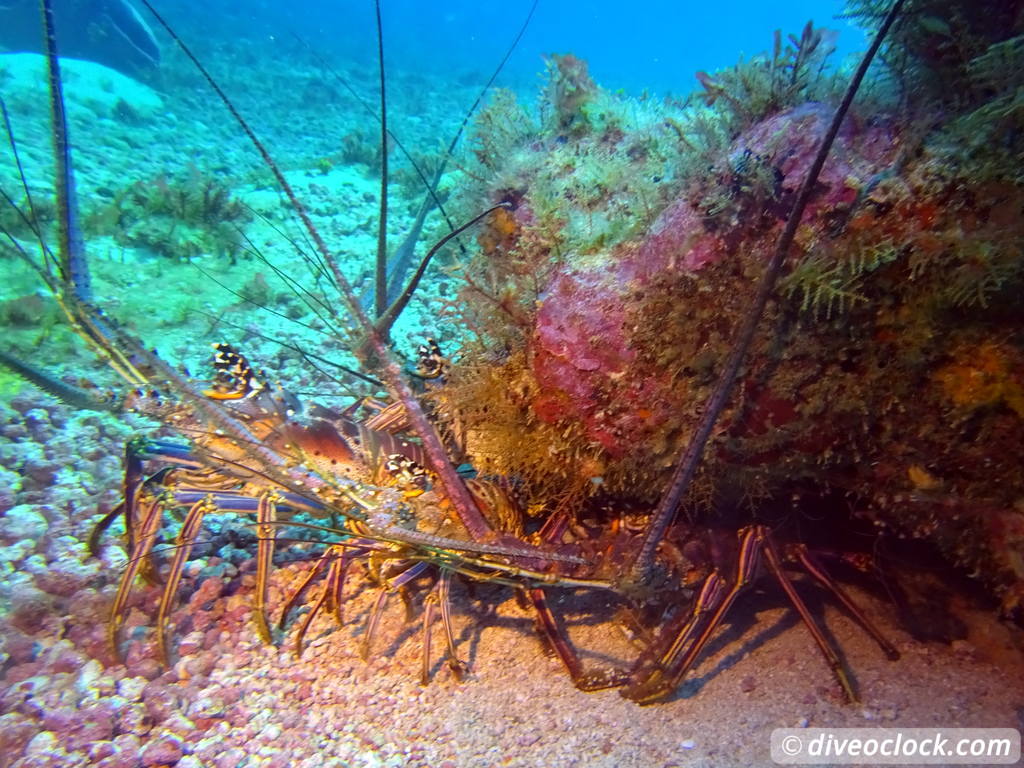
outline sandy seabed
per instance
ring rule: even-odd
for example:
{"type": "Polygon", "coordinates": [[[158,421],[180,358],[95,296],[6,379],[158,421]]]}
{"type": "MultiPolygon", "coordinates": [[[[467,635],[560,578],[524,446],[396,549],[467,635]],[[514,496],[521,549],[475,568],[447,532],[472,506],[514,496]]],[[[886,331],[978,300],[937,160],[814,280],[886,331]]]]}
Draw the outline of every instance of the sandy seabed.
{"type": "MultiPolygon", "coordinates": [[[[435,625],[431,684],[420,686],[422,591],[414,598],[411,622],[399,597],[390,599],[367,661],[361,659],[366,621],[378,593],[360,576],[349,581],[343,628],[324,615],[313,621],[301,659],[291,649],[301,611],[294,611],[276,646],[263,646],[251,626],[252,561],[238,548],[231,565],[231,526],[212,519],[208,528],[219,549],[195,552],[169,634],[175,658],[171,669],[158,664],[152,627],[160,589],[137,587],[121,637],[127,664],[114,663],[106,642],[106,620],[124,554],[117,536],[107,536],[101,560],[88,555],[84,543],[100,508],[117,502],[118,449],[130,427],[87,412],[75,413],[27,389],[2,410],[3,514],[0,519],[4,576],[0,590],[0,636],[4,665],[0,688],[0,766],[31,768],[78,766],[433,766],[770,766],[770,733],[777,727],[961,726],[1022,728],[1024,685],[1020,632],[998,622],[991,613],[953,601],[969,636],[951,645],[918,643],[898,627],[889,605],[861,592],[856,596],[897,645],[903,658],[891,663],[857,625],[827,601],[817,602],[852,672],[862,701],[848,705],[809,635],[768,580],[741,599],[695,671],[669,702],[641,708],[612,690],[586,694],[575,689],[557,660],[544,654],[529,612],[498,586],[453,587],[453,606],[459,653],[471,672],[458,683],[444,662],[440,622],[435,625]]],[[[635,653],[600,598],[553,593],[552,603],[590,666],[635,653]]],[[[310,559],[293,559],[276,568],[269,598],[274,618],[309,567],[310,559]]],[[[299,554],[282,547],[282,562],[299,554]]]]}

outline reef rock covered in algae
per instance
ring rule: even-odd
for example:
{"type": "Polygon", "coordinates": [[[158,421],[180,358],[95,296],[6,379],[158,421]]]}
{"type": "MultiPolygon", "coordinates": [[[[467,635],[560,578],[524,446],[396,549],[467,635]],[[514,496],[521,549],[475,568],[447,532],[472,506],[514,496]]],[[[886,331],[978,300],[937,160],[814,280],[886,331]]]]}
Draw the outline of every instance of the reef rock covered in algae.
{"type": "MultiPolygon", "coordinates": [[[[836,85],[820,65],[830,36],[809,26],[784,47],[712,77],[701,72],[705,103],[662,104],[618,98],[601,90],[574,56],[553,57],[539,120],[502,94],[478,122],[478,194],[509,204],[479,236],[482,252],[470,265],[461,313],[475,334],[437,399],[459,430],[469,457],[481,469],[522,477],[536,508],[596,494],[641,501],[656,499],[697,421],[831,116],[836,85]]],[[[924,87],[935,50],[917,54],[911,29],[889,47],[889,89],[877,79],[843,126],[802,220],[788,263],[727,412],[714,436],[688,504],[693,512],[747,509],[760,514],[848,509],[902,535],[928,539],[995,589],[1008,611],[1019,610],[1024,596],[1024,477],[1018,455],[1024,440],[1024,325],[1019,298],[1024,287],[1024,193],[1019,176],[1020,134],[984,123],[1003,138],[995,147],[954,140],[980,112],[1020,123],[1020,111],[1011,109],[1016,75],[994,76],[1022,50],[1020,16],[997,31],[966,26],[960,72],[979,87],[958,97],[924,87]],[[902,89],[918,82],[913,105],[902,89]]]]}

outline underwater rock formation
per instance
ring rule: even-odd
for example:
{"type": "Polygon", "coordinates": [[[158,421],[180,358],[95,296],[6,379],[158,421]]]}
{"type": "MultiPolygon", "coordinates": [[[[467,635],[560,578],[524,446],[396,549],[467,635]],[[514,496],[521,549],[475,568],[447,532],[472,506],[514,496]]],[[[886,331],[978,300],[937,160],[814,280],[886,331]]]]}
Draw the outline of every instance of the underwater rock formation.
{"type": "MultiPolygon", "coordinates": [[[[626,243],[603,257],[560,271],[541,292],[532,349],[533,370],[540,388],[533,408],[541,419],[554,421],[575,416],[587,425],[587,436],[616,458],[640,447],[655,427],[683,408],[687,399],[673,373],[666,377],[663,362],[648,365],[639,360],[649,340],[636,337],[646,311],[645,291],[656,291],[664,275],[683,273],[694,276],[707,266],[724,262],[743,248],[745,258],[766,258],[785,221],[785,213],[814,155],[830,116],[824,105],[808,104],[771,118],[740,137],[729,154],[728,170],[711,184],[722,184],[711,192],[703,182],[668,206],[642,240],[626,243]],[[762,188],[745,187],[762,168],[762,188]],[[637,417],[645,409],[652,413],[637,417]]],[[[837,141],[836,154],[842,159],[827,166],[820,179],[820,189],[806,215],[808,228],[820,231],[834,225],[834,219],[855,202],[858,188],[865,187],[876,170],[892,161],[891,137],[877,127],[860,134],[850,127],[837,141]]]]}
{"type": "MultiPolygon", "coordinates": [[[[839,506],[903,536],[925,539],[994,588],[1008,612],[1019,611],[1024,600],[1024,476],[1014,447],[1024,444],[1022,313],[1017,297],[1024,286],[1024,192],[1017,179],[993,178],[967,157],[953,157],[939,130],[922,135],[920,119],[874,107],[848,117],[804,215],[785,275],[746,364],[743,382],[711,444],[689,502],[693,513],[749,509],[759,515],[828,514],[839,506]]],[[[481,238],[482,251],[462,296],[485,344],[466,353],[439,399],[465,433],[469,458],[478,466],[527,479],[536,507],[598,493],[623,501],[656,499],[693,428],[828,122],[829,108],[813,100],[763,116],[720,145],[709,168],[686,167],[670,133],[653,128],[643,106],[596,92],[583,99],[575,121],[557,107],[531,134],[495,136],[496,119],[483,120],[482,146],[505,142],[512,166],[492,175],[488,196],[514,205],[510,220],[496,222],[481,238]],[[651,157],[659,158],[656,189],[644,198],[648,207],[662,206],[615,229],[621,198],[637,201],[637,181],[651,178],[651,157]],[[586,217],[604,222],[601,237],[577,222],[586,217]],[[601,148],[616,160],[603,166],[592,165],[601,148]],[[585,193],[575,186],[582,172],[594,178],[585,193]],[[571,162],[573,174],[551,175],[571,162]]],[[[666,108],[660,117],[691,150],[695,142],[681,133],[684,118],[666,108]]]]}

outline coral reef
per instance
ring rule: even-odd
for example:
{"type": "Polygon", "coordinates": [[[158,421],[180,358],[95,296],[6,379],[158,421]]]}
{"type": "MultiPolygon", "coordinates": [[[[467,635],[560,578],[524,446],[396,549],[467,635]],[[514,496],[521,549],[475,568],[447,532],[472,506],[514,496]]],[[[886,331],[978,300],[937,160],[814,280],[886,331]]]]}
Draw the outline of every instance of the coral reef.
{"type": "MultiPolygon", "coordinates": [[[[510,159],[499,170],[482,161],[477,175],[489,199],[513,205],[481,235],[482,255],[467,265],[461,313],[475,332],[446,386],[434,398],[465,435],[469,457],[477,466],[526,479],[535,509],[595,493],[624,501],[656,499],[697,418],[828,122],[829,106],[808,96],[828,97],[830,77],[822,70],[830,36],[808,26],[791,46],[729,72],[700,78],[708,105],[625,105],[586,81],[575,59],[554,59],[546,99],[555,106],[537,129],[510,131],[518,108],[507,96],[496,101],[479,125],[479,145],[510,159]],[[683,158],[695,132],[705,137],[712,163],[699,171],[683,158]]],[[[1023,474],[1011,446],[1023,442],[1020,293],[1024,288],[1024,191],[1016,181],[1013,144],[997,143],[1006,173],[991,173],[992,159],[963,144],[954,158],[949,134],[987,111],[1014,116],[1010,88],[988,88],[984,105],[975,100],[921,134],[896,95],[889,102],[878,92],[846,121],[800,226],[788,270],[746,366],[745,382],[717,434],[689,499],[691,514],[748,509],[763,517],[820,514],[839,503],[889,530],[933,542],[954,562],[981,576],[1014,613],[1024,600],[1023,474]]],[[[976,78],[1016,52],[1015,39],[986,48],[963,67],[976,78]]]]}

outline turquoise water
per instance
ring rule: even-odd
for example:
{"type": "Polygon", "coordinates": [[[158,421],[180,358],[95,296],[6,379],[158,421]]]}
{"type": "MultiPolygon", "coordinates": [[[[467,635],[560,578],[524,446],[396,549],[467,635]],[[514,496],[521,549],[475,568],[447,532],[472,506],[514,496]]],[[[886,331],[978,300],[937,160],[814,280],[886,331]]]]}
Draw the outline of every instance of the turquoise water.
{"type": "MultiPolygon", "coordinates": [[[[570,0],[540,0],[528,29],[509,62],[504,82],[529,82],[542,69],[541,58],[552,53],[572,53],[590,62],[594,76],[607,88],[685,94],[694,87],[693,72],[732,66],[741,55],[749,57],[769,49],[774,29],[798,34],[807,21],[839,31],[838,58],[862,49],[865,39],[862,29],[839,17],[845,8],[842,0],[804,0],[782,3],[734,1],[708,3],[661,0],[626,5],[608,0],[575,3],[570,0]]],[[[383,3],[387,59],[394,67],[443,71],[448,68],[490,71],[529,12],[533,2],[521,0],[499,3],[445,2],[431,3],[405,0],[383,3]]],[[[204,3],[207,36],[218,39],[229,32],[282,39],[297,33],[322,52],[339,52],[371,63],[375,54],[375,25],[372,4],[347,1],[339,3],[319,2],[301,5],[269,2],[247,3],[244,10],[229,2],[204,3]]],[[[187,19],[193,7],[174,2],[163,4],[172,18],[187,19]]]]}
{"type": "MultiPolygon", "coordinates": [[[[839,57],[864,47],[863,31],[838,17],[845,5],[841,0],[804,0],[782,3],[730,1],[713,3],[657,1],[626,4],[615,2],[573,2],[569,0],[540,0],[528,29],[507,68],[509,77],[527,80],[539,70],[541,57],[553,53],[572,53],[588,61],[597,80],[607,87],[683,94],[694,88],[693,72],[732,66],[740,55],[749,56],[768,50],[774,29],[797,33],[807,21],[840,31],[839,57]]],[[[388,58],[397,67],[475,67],[486,70],[493,66],[494,57],[528,14],[532,2],[481,3],[457,2],[426,4],[412,0],[384,3],[388,58]]],[[[348,2],[319,9],[276,9],[268,3],[266,29],[291,28],[320,45],[373,52],[373,20],[368,5],[348,2]]],[[[262,15],[254,12],[249,19],[259,25],[262,15]]]]}

